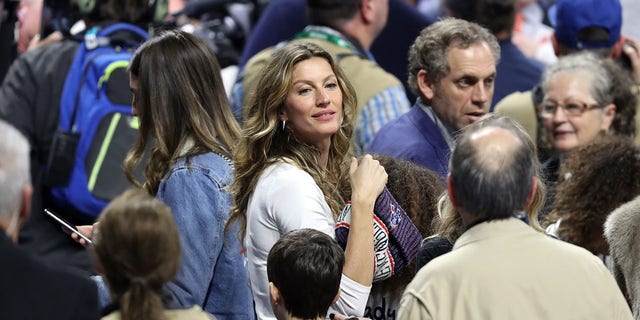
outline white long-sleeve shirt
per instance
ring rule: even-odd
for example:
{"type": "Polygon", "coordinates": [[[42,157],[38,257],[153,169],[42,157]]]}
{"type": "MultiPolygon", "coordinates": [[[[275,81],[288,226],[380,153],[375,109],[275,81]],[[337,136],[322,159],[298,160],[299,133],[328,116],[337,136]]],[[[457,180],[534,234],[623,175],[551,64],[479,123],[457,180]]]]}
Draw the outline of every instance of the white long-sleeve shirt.
{"type": "MultiPolygon", "coordinates": [[[[254,192],[249,201],[247,209],[247,233],[244,240],[247,252],[249,275],[258,319],[275,319],[270,305],[267,272],[267,259],[269,251],[279,238],[290,231],[305,228],[312,228],[325,233],[335,239],[335,220],[321,190],[309,174],[296,166],[283,160],[266,168],[261,175],[256,185],[254,192]]],[[[350,279],[343,274],[340,286],[341,292],[339,300],[331,307],[330,312],[351,315],[363,315],[371,287],[362,285],[350,279]]]]}

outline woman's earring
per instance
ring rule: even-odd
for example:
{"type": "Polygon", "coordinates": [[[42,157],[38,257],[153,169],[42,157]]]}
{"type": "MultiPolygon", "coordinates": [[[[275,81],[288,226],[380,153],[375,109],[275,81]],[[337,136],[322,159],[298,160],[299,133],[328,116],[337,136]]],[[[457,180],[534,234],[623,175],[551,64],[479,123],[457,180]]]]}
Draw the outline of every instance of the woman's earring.
{"type": "Polygon", "coordinates": [[[284,132],[286,124],[286,120],[283,120],[282,123],[282,129],[284,132]]]}

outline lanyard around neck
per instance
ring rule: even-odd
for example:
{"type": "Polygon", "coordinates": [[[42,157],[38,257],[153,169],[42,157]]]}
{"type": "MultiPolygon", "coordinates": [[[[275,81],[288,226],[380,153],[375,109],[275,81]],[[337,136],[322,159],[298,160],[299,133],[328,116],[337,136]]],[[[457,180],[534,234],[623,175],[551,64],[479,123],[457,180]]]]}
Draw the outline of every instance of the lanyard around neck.
{"type": "Polygon", "coordinates": [[[323,31],[317,30],[306,30],[296,34],[294,38],[297,39],[302,39],[307,38],[323,40],[332,43],[341,47],[349,49],[355,52],[355,48],[347,41],[337,35],[327,33],[323,31]]]}

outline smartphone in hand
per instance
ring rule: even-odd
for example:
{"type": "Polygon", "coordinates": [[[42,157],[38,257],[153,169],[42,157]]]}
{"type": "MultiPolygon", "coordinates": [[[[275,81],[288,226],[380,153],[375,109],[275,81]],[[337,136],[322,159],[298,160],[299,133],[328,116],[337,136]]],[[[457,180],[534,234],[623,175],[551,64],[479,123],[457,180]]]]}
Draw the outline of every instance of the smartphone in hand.
{"type": "Polygon", "coordinates": [[[88,244],[92,244],[92,242],[91,238],[90,238],[79,231],[76,226],[72,224],[58,215],[52,211],[48,209],[44,209],[44,212],[53,219],[64,227],[67,231],[75,233],[81,238],[85,240],[88,244]]]}

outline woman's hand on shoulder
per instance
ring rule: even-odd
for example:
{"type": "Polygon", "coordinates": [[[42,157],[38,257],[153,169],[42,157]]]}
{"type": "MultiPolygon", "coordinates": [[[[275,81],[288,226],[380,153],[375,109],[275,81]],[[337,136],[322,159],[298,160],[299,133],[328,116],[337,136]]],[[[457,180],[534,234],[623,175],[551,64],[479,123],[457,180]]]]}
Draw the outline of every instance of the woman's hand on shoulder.
{"type": "Polygon", "coordinates": [[[350,176],[352,191],[352,202],[361,201],[370,202],[373,204],[382,191],[387,181],[387,174],[383,166],[377,160],[373,159],[371,155],[367,154],[360,159],[360,161],[353,157],[352,158],[350,169],[350,176]]]}

